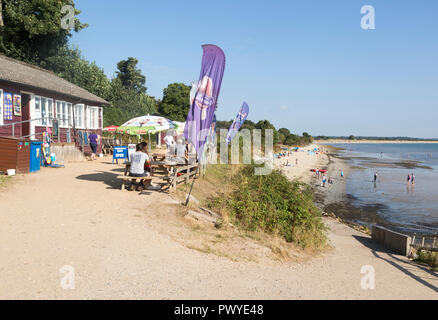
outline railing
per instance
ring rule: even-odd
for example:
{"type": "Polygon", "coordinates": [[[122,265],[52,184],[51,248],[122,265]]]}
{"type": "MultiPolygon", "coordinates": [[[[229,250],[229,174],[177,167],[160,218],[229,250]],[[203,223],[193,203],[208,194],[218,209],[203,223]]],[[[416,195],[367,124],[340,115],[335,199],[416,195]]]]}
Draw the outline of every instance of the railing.
{"type": "MultiPolygon", "coordinates": [[[[24,124],[33,122],[37,122],[36,125],[39,126],[46,127],[46,130],[49,126],[53,127],[53,123],[59,122],[58,123],[58,141],[60,141],[60,128],[65,129],[70,130],[75,128],[69,123],[69,119],[65,118],[42,117],[38,118],[16,122],[0,125],[0,128],[12,127],[12,136],[15,137],[15,126],[20,124],[22,129],[23,125],[24,124]],[[67,126],[65,126],[59,127],[59,123],[67,123],[67,126]]],[[[22,136],[20,133],[19,137],[22,138],[28,138],[35,137],[39,135],[42,135],[42,132],[38,132],[40,133],[35,133],[27,135],[22,136]]]]}
{"type": "Polygon", "coordinates": [[[419,235],[414,235],[412,238],[411,247],[418,249],[425,249],[433,251],[438,251],[438,236],[428,235],[423,236],[419,235]]]}

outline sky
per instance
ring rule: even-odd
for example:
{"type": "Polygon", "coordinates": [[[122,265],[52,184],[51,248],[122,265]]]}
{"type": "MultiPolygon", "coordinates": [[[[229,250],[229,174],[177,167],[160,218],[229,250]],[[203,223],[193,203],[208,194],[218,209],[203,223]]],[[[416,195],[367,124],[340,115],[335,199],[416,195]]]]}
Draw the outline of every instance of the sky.
{"type": "Polygon", "coordinates": [[[296,133],[308,132],[313,135],[402,136],[425,138],[438,138],[438,0],[332,0],[274,0],[270,1],[224,0],[213,1],[75,0],[76,7],[83,12],[77,17],[90,26],[72,36],[71,43],[78,46],[87,60],[94,61],[112,78],[118,61],[131,57],[139,59],[139,67],[145,76],[149,94],[161,100],[163,90],[169,83],[180,82],[188,84],[199,79],[203,44],[217,44],[226,54],[226,66],[216,115],[219,120],[232,120],[245,100],[250,106],[249,120],[267,119],[278,128],[285,127],[296,133]],[[361,7],[369,4],[375,9],[375,30],[361,29],[361,7]]]}

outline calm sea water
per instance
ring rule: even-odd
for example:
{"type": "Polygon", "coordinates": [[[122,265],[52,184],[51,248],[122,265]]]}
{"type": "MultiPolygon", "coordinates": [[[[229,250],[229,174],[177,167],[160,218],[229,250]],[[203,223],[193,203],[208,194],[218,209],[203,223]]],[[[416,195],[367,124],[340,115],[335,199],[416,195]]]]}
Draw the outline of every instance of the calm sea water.
{"type": "Polygon", "coordinates": [[[412,233],[431,233],[438,234],[438,144],[339,144],[335,145],[344,149],[339,153],[352,167],[347,179],[346,187],[349,200],[354,207],[358,208],[360,213],[351,219],[361,223],[383,223],[405,232],[412,233]],[[416,176],[415,184],[407,183],[407,177],[411,172],[416,176]],[[378,181],[374,185],[373,178],[374,172],[378,172],[378,181]]]}

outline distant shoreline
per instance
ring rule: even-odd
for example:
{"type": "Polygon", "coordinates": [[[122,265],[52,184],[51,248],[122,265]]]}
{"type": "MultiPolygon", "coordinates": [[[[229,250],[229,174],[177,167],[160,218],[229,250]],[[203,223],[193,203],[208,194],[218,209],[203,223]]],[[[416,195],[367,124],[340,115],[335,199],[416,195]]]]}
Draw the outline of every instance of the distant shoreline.
{"type": "Polygon", "coordinates": [[[437,141],[425,140],[426,141],[418,140],[359,140],[339,139],[330,139],[326,140],[315,140],[314,143],[319,145],[330,144],[367,144],[365,143],[374,144],[438,144],[438,139],[437,141]]]}

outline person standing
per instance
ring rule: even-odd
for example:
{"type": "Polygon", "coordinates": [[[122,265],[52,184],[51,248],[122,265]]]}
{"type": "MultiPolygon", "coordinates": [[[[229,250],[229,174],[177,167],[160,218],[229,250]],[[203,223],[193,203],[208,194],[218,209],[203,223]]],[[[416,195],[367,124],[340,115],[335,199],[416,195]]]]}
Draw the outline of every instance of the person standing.
{"type": "Polygon", "coordinates": [[[175,143],[173,135],[172,136],[171,132],[168,132],[165,138],[164,137],[164,141],[167,147],[167,151],[170,156],[174,156],[175,154],[175,143]]]}
{"type": "Polygon", "coordinates": [[[412,172],[411,176],[411,180],[412,184],[414,184],[415,178],[415,176],[412,172]]]}
{"type": "Polygon", "coordinates": [[[326,176],[324,175],[322,179],[322,183],[323,187],[325,187],[327,180],[326,176]]]}
{"type": "Polygon", "coordinates": [[[408,185],[411,181],[411,174],[408,174],[407,179],[407,180],[408,185]]]}
{"type": "Polygon", "coordinates": [[[93,131],[89,136],[89,141],[90,147],[92,151],[92,155],[91,157],[93,161],[94,159],[95,161],[96,157],[98,142],[99,138],[95,131],[93,131]]]}
{"type": "Polygon", "coordinates": [[[344,171],[342,169],[341,174],[341,178],[344,178],[344,171]]]}
{"type": "Polygon", "coordinates": [[[375,172],[374,177],[374,183],[376,183],[377,182],[378,174],[379,173],[375,172]]]}

